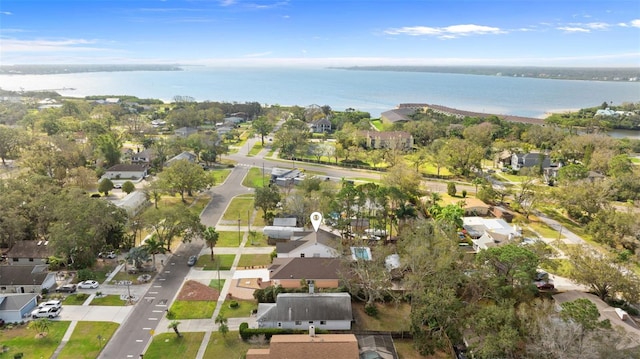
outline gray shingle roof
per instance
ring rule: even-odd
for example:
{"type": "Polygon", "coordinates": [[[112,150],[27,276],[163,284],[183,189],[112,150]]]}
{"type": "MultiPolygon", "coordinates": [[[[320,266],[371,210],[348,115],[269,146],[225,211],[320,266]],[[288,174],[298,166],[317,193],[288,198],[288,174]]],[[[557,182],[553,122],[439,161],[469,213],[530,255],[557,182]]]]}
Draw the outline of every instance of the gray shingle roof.
{"type": "Polygon", "coordinates": [[[38,294],[30,293],[25,293],[23,294],[6,294],[0,295],[0,311],[5,311],[9,310],[13,311],[22,309],[26,304],[33,300],[33,298],[38,294]]]}
{"type": "Polygon", "coordinates": [[[293,321],[346,320],[351,321],[353,318],[351,302],[351,296],[347,293],[318,293],[314,294],[304,293],[282,293],[277,296],[276,304],[264,303],[260,304],[259,307],[257,321],[293,321]]]}
{"type": "Polygon", "coordinates": [[[269,268],[270,272],[270,279],[274,280],[281,279],[307,279],[311,280],[322,279],[340,279],[339,273],[340,263],[340,259],[330,258],[297,258],[274,258],[273,263],[269,268]]]}

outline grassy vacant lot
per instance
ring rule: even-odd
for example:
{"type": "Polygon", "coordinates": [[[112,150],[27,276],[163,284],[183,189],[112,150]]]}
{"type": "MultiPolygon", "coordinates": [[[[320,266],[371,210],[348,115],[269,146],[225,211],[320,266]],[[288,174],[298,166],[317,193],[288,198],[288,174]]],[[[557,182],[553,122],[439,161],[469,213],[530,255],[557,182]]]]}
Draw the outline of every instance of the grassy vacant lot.
{"type": "Polygon", "coordinates": [[[204,319],[211,318],[215,309],[217,302],[215,301],[192,301],[176,300],[171,306],[170,311],[175,314],[175,319],[204,319]]]}
{"type": "MultiPolygon", "coordinates": [[[[90,304],[92,306],[124,306],[127,304],[126,301],[122,300],[119,295],[103,295],[105,296],[98,297],[94,297],[90,304]]],[[[122,294],[125,294],[124,290],[122,294]]]]}
{"type": "Polygon", "coordinates": [[[268,254],[245,254],[241,256],[238,265],[238,267],[265,266],[271,264],[271,256],[268,254]]]}
{"type": "MultiPolygon", "coordinates": [[[[190,359],[195,358],[201,343],[204,336],[204,332],[194,332],[180,333],[183,335],[179,338],[172,332],[170,333],[164,333],[154,336],[152,341],[145,353],[144,358],[149,359],[178,358],[190,359]]],[[[224,356],[220,356],[222,359],[224,356]]],[[[216,356],[211,356],[212,358],[216,356]]]]}
{"type": "MultiPolygon", "coordinates": [[[[216,247],[239,247],[238,238],[238,231],[220,231],[217,243],[216,242],[216,247]]],[[[240,231],[241,240],[244,233],[240,231]]],[[[215,253],[215,248],[214,251],[215,253]]]]}
{"type": "Polygon", "coordinates": [[[254,206],[253,195],[243,195],[233,199],[229,205],[223,216],[222,220],[227,221],[233,221],[237,226],[237,220],[240,219],[240,226],[247,226],[248,222],[248,214],[252,213],[254,206]]]}
{"type": "Polygon", "coordinates": [[[244,186],[252,188],[260,188],[265,186],[269,184],[270,174],[268,173],[263,173],[261,168],[254,167],[249,169],[249,171],[243,182],[244,186]]]}
{"type": "Polygon", "coordinates": [[[258,305],[255,300],[235,300],[239,305],[238,307],[232,308],[229,307],[230,300],[225,300],[222,306],[219,314],[226,318],[249,317],[253,309],[257,309],[258,305]]]}
{"type": "Polygon", "coordinates": [[[216,270],[218,269],[223,270],[230,270],[236,255],[231,254],[227,254],[225,255],[214,255],[215,261],[211,261],[211,255],[203,255],[199,257],[197,262],[197,266],[202,266],[203,270],[216,270]],[[214,262],[219,260],[219,269],[218,267],[218,263],[214,262]]]}
{"type": "Polygon", "coordinates": [[[63,336],[70,324],[70,321],[63,321],[53,320],[50,325],[46,336],[42,338],[36,338],[37,332],[31,329],[28,329],[26,324],[15,327],[11,329],[6,329],[0,330],[0,342],[9,348],[7,353],[1,354],[8,358],[13,358],[16,353],[23,353],[23,358],[50,358],[55,350],[61,342],[63,336]]]}
{"type": "Polygon", "coordinates": [[[100,351],[109,340],[119,325],[113,322],[92,322],[82,321],[77,323],[71,337],[59,355],[58,359],[88,359],[97,358],[100,351]]]}
{"type": "Polygon", "coordinates": [[[394,303],[390,303],[376,304],[378,311],[378,315],[375,317],[371,317],[364,312],[364,303],[353,303],[354,317],[355,319],[354,330],[375,331],[410,331],[408,320],[410,313],[410,304],[402,302],[397,305],[394,303]]]}

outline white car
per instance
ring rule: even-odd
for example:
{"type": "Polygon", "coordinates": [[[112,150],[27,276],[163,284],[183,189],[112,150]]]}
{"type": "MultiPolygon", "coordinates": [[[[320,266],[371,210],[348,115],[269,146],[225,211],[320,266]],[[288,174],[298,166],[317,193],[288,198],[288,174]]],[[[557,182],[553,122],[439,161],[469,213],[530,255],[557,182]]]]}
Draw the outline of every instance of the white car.
{"type": "Polygon", "coordinates": [[[97,281],[93,280],[85,280],[87,281],[80,282],[77,286],[78,288],[87,289],[93,289],[98,288],[99,284],[97,281]]]}
{"type": "Polygon", "coordinates": [[[38,309],[46,308],[50,307],[59,308],[63,305],[62,304],[60,300],[48,300],[50,301],[40,303],[38,306],[38,309]]]}
{"type": "Polygon", "coordinates": [[[59,316],[62,309],[61,307],[55,308],[57,307],[45,307],[47,308],[43,308],[35,309],[35,310],[31,312],[31,316],[33,319],[40,318],[49,318],[51,319],[56,317],[59,316]]]}

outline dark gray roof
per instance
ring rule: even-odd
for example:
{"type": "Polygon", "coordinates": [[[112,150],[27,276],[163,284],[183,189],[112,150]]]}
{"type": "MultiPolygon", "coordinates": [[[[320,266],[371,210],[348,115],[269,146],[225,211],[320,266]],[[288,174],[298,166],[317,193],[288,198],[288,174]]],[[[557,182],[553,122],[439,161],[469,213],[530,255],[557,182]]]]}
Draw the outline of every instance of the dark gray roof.
{"type": "Polygon", "coordinates": [[[47,270],[47,265],[33,265],[35,266],[27,265],[2,265],[0,268],[0,285],[7,286],[33,285],[35,279],[35,284],[38,285],[42,284],[50,273],[47,270]]]}
{"type": "Polygon", "coordinates": [[[141,164],[133,163],[131,164],[118,164],[111,167],[107,169],[107,172],[116,172],[120,171],[125,172],[132,172],[136,171],[137,172],[144,171],[148,168],[146,164],[141,164]]]}
{"type": "Polygon", "coordinates": [[[387,111],[381,113],[381,117],[392,123],[412,120],[409,116],[414,114],[417,110],[414,108],[398,108],[400,109],[395,109],[387,111]]]}
{"type": "Polygon", "coordinates": [[[27,240],[23,240],[21,241],[17,241],[7,253],[8,258],[36,258],[40,259],[47,258],[54,255],[54,251],[47,241],[27,240]]]}
{"type": "Polygon", "coordinates": [[[272,264],[269,268],[270,272],[270,279],[307,279],[311,280],[322,279],[340,279],[339,273],[340,263],[340,259],[332,258],[301,258],[297,257],[295,258],[274,258],[272,264]]]}
{"type": "Polygon", "coordinates": [[[319,228],[318,232],[295,232],[294,235],[295,236],[300,233],[305,233],[303,237],[297,240],[291,240],[286,242],[276,243],[276,249],[277,253],[288,253],[295,249],[308,243],[313,243],[317,242],[331,248],[338,249],[340,242],[340,236],[324,230],[320,229],[319,228]]]}
{"type": "Polygon", "coordinates": [[[276,243],[276,252],[279,253],[288,253],[297,248],[307,243],[307,241],[303,240],[291,240],[289,241],[276,243]]]}
{"type": "Polygon", "coordinates": [[[0,311],[5,311],[9,310],[14,311],[22,309],[26,304],[32,301],[37,294],[31,293],[26,293],[22,294],[4,294],[0,295],[0,311]]]}
{"type": "Polygon", "coordinates": [[[353,319],[351,301],[351,296],[347,293],[318,293],[314,294],[304,293],[282,293],[277,295],[276,304],[266,305],[260,305],[257,321],[301,321],[334,320],[346,320],[350,321],[353,319]]]}

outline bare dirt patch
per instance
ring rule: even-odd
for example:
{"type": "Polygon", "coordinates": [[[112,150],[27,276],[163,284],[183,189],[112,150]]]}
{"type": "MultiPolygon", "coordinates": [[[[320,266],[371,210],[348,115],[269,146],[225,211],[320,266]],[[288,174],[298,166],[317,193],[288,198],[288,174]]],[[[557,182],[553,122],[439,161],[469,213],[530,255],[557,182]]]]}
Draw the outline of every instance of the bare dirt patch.
{"type": "Polygon", "coordinates": [[[203,284],[192,280],[187,280],[184,284],[178,296],[177,300],[205,301],[203,300],[217,300],[219,296],[219,291],[216,289],[203,284]]]}

